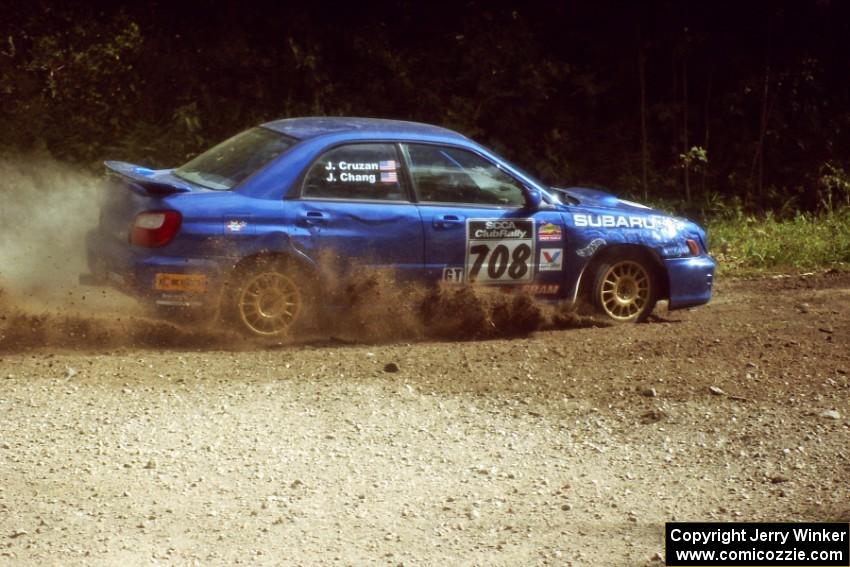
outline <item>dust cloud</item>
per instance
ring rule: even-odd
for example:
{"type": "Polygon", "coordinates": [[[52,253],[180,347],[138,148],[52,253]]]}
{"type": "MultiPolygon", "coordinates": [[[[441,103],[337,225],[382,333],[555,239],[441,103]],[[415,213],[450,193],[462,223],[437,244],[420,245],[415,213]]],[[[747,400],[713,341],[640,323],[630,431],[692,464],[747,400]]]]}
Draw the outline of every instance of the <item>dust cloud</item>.
{"type": "Polygon", "coordinates": [[[43,156],[0,156],[0,256],[0,287],[18,296],[35,298],[39,301],[59,298],[75,288],[78,274],[85,270],[84,234],[97,223],[103,189],[102,182],[95,175],[43,156]]]}
{"type": "Polygon", "coordinates": [[[442,284],[436,287],[427,287],[419,284],[400,282],[390,273],[356,270],[332,292],[337,302],[344,307],[329,317],[319,329],[321,335],[349,342],[363,342],[374,343],[423,340],[451,340],[456,341],[522,337],[538,331],[598,326],[606,324],[578,312],[568,305],[558,305],[540,300],[524,292],[483,286],[463,286],[442,284]]]}
{"type": "Polygon", "coordinates": [[[67,348],[90,348],[141,345],[150,346],[175,344],[187,346],[204,341],[205,337],[170,324],[146,319],[142,308],[134,300],[105,289],[78,286],[78,275],[86,271],[85,233],[96,226],[106,186],[103,179],[95,174],[42,155],[0,156],[0,351],[44,347],[67,348]]]}

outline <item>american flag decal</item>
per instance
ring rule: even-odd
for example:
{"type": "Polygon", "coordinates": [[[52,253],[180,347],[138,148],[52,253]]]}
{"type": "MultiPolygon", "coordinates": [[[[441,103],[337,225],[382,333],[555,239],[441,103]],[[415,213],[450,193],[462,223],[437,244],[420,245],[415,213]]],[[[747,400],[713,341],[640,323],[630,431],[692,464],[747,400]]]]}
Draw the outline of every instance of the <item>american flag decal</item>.
{"type": "Polygon", "coordinates": [[[389,172],[380,172],[380,181],[383,183],[397,183],[397,175],[395,171],[389,172]]]}
{"type": "Polygon", "coordinates": [[[394,171],[396,168],[396,164],[395,160],[388,160],[384,161],[379,161],[379,171],[394,171]]]}

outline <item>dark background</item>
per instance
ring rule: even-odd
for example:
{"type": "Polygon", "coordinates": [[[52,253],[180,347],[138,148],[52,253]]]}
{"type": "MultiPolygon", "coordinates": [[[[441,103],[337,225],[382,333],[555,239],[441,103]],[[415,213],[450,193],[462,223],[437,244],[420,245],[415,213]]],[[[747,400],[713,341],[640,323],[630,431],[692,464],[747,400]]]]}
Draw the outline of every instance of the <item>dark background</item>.
{"type": "Polygon", "coordinates": [[[362,115],[426,121],[453,128],[491,147],[549,183],[606,187],[639,197],[683,199],[690,193],[694,207],[733,200],[748,209],[811,210],[823,207],[835,187],[823,180],[850,166],[850,3],[836,0],[754,1],[421,2],[398,0],[339,4],[317,0],[302,3],[186,2],[31,4],[0,0],[0,152],[41,151],[91,168],[104,159],[121,159],[153,166],[171,166],[244,128],[275,118],[305,115],[362,115]]]}

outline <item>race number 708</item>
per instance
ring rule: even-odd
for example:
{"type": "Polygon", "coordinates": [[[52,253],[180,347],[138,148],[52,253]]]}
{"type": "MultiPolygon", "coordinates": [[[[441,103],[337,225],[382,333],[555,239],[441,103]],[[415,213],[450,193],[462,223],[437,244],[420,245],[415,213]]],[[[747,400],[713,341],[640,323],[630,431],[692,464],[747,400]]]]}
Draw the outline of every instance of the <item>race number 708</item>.
{"type": "Polygon", "coordinates": [[[509,279],[516,280],[523,279],[529,271],[528,261],[532,254],[530,244],[520,243],[511,250],[504,244],[499,244],[492,248],[487,244],[473,244],[469,249],[470,256],[474,257],[472,265],[469,269],[469,281],[473,282],[477,280],[500,280],[509,279]],[[485,274],[481,274],[482,269],[485,269],[485,274]]]}

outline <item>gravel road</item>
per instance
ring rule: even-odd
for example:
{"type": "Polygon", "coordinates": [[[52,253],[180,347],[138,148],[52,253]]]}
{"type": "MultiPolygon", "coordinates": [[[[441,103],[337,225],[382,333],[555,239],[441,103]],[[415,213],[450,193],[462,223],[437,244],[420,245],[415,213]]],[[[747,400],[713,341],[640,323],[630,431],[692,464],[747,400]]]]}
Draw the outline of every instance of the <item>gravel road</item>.
{"type": "Polygon", "coordinates": [[[835,273],[720,282],[714,302],[691,312],[664,312],[643,325],[549,330],[514,339],[364,343],[336,340],[308,344],[226,348],[219,342],[206,347],[203,335],[162,348],[84,339],[106,325],[97,319],[68,328],[39,347],[52,321],[3,315],[0,337],[0,565],[539,565],[626,566],[661,565],[665,521],[850,521],[850,275],[835,273]],[[22,341],[21,327],[31,326],[34,340],[22,341]]]}

